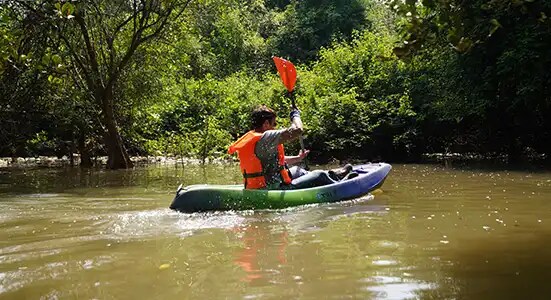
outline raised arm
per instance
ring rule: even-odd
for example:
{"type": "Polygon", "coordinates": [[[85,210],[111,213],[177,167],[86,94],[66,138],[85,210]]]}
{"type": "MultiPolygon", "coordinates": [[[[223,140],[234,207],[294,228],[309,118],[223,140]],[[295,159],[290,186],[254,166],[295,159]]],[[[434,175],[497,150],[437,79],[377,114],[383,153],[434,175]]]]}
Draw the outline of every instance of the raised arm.
{"type": "Polygon", "coordinates": [[[280,138],[280,143],[282,143],[296,139],[300,137],[303,132],[303,125],[300,116],[300,112],[297,108],[293,108],[290,113],[291,125],[285,132],[283,132],[280,138]]]}

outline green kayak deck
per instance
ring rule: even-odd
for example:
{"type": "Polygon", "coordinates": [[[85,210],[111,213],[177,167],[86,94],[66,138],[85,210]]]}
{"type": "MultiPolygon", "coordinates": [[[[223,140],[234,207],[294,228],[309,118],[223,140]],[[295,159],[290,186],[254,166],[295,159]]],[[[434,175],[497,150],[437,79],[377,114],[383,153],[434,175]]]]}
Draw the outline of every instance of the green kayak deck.
{"type": "Polygon", "coordinates": [[[371,164],[355,165],[352,170],[358,173],[357,177],[327,185],[303,189],[289,190],[258,190],[244,189],[242,185],[196,185],[185,187],[179,187],[169,208],[183,212],[191,212],[224,210],[280,209],[295,206],[318,203],[343,201],[360,197],[381,186],[391,170],[391,165],[384,163],[369,163],[371,164]]]}

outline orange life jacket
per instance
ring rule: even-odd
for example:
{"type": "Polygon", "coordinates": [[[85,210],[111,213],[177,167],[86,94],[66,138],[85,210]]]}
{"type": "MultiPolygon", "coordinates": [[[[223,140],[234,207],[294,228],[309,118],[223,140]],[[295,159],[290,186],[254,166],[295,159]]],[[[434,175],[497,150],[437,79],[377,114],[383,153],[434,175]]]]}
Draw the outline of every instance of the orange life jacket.
{"type": "MultiPolygon", "coordinates": [[[[240,166],[244,179],[245,188],[250,189],[258,189],[266,187],[266,182],[265,175],[270,175],[264,173],[261,161],[255,154],[255,146],[262,136],[262,133],[251,130],[240,138],[229,147],[228,153],[232,154],[237,151],[240,162],[240,166]]],[[[291,182],[291,178],[285,164],[284,148],[282,144],[278,144],[278,154],[279,172],[284,183],[289,185],[291,182]]]]}

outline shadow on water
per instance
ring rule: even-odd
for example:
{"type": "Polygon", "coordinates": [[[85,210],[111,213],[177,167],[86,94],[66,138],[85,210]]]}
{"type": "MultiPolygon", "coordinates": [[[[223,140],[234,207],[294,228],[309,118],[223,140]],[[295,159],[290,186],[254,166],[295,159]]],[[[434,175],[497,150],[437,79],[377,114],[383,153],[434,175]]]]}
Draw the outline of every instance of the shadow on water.
{"type": "Polygon", "coordinates": [[[436,289],[420,291],[421,299],[442,299],[446,298],[463,299],[548,299],[551,294],[551,286],[549,282],[551,278],[551,257],[549,249],[551,249],[551,233],[534,235],[523,240],[516,240],[512,238],[500,238],[496,237],[481,241],[464,241],[461,246],[441,255],[440,260],[450,262],[442,265],[436,289]]]}
{"type": "Polygon", "coordinates": [[[3,170],[0,174],[0,193],[18,194],[33,193],[59,193],[69,190],[79,193],[81,189],[119,188],[136,186],[146,188],[153,188],[171,193],[175,192],[177,186],[182,183],[186,185],[199,184],[224,184],[240,182],[238,169],[222,165],[193,165],[184,167],[162,166],[150,165],[127,170],[83,169],[77,167],[13,169],[3,170]]]}
{"type": "Polygon", "coordinates": [[[430,162],[422,165],[437,165],[447,169],[453,169],[469,171],[496,172],[508,171],[519,172],[547,173],[547,172],[551,171],[551,160],[547,161],[535,161],[513,162],[509,162],[501,160],[489,160],[473,161],[451,160],[444,160],[440,162],[430,162]]]}

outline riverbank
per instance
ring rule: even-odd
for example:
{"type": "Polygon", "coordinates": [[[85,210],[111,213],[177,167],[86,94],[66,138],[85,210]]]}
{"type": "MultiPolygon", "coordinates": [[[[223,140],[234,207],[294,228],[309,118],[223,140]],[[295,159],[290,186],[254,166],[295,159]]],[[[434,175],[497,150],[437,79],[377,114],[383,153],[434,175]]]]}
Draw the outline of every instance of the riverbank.
{"type": "MultiPolygon", "coordinates": [[[[526,164],[551,165],[549,158],[544,154],[525,156],[519,161],[512,161],[508,156],[503,154],[487,155],[472,153],[463,154],[459,153],[431,153],[429,154],[424,154],[420,160],[416,161],[408,161],[408,163],[434,163],[447,165],[452,164],[486,163],[515,164],[519,163],[526,164]]],[[[66,156],[60,158],[47,156],[29,157],[0,157],[0,169],[5,168],[25,168],[48,167],[60,167],[79,166],[80,162],[80,155],[74,154],[72,163],[70,158],[66,156]]],[[[200,159],[164,156],[134,156],[130,159],[136,166],[145,165],[176,165],[223,164],[234,164],[239,161],[235,158],[208,158],[204,160],[200,159]]],[[[92,160],[94,167],[104,167],[107,163],[107,156],[96,157],[92,160]]],[[[364,163],[368,160],[351,159],[346,161],[341,161],[335,160],[325,164],[341,165],[345,163],[364,163]]]]}
{"type": "MultiPolygon", "coordinates": [[[[45,167],[57,167],[78,166],[80,163],[80,156],[74,155],[72,163],[70,158],[65,156],[60,158],[56,157],[43,156],[35,157],[18,157],[14,158],[8,157],[0,157],[0,168],[22,168],[45,167]]],[[[218,158],[210,159],[208,158],[204,160],[191,158],[166,157],[162,156],[135,156],[130,159],[136,165],[160,164],[165,165],[189,165],[210,164],[230,164],[236,161],[232,159],[224,159],[218,158]]],[[[92,159],[94,167],[101,167],[107,165],[107,156],[103,156],[92,159]]]]}

